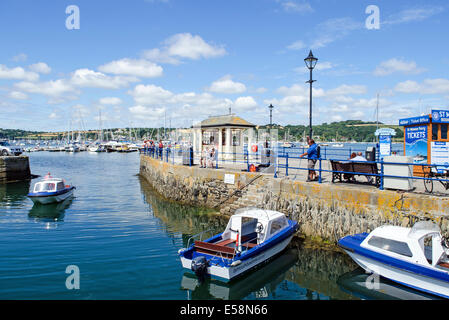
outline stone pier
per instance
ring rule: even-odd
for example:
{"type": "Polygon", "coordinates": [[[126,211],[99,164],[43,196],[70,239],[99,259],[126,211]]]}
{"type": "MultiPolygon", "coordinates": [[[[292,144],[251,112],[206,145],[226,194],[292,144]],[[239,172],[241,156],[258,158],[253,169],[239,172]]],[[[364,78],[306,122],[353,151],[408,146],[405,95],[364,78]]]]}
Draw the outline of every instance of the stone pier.
{"type": "Polygon", "coordinates": [[[31,175],[29,163],[29,158],[25,156],[0,156],[0,183],[4,183],[25,180],[31,179],[31,175]]]}
{"type": "Polygon", "coordinates": [[[447,235],[449,230],[449,198],[413,193],[407,193],[389,190],[380,190],[372,186],[339,184],[320,184],[316,182],[307,182],[292,180],[287,177],[275,179],[272,174],[263,174],[221,169],[208,169],[165,163],[141,154],[140,174],[162,195],[168,199],[187,204],[213,208],[223,214],[230,215],[238,208],[252,206],[280,211],[300,223],[299,233],[304,236],[316,240],[334,243],[340,238],[349,234],[371,231],[378,226],[385,224],[412,226],[417,220],[432,220],[439,225],[443,233],[447,235]],[[225,175],[234,178],[225,182],[225,175]]]}

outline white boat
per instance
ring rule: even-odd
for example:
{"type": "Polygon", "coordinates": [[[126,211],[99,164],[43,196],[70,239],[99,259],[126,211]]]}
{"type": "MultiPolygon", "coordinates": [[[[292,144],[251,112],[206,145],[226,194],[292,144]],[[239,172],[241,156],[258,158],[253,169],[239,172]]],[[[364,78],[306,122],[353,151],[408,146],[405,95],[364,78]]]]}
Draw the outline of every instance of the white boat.
{"type": "Polygon", "coordinates": [[[76,145],[68,145],[70,146],[66,146],[65,149],[66,152],[72,152],[70,153],[80,152],[80,148],[76,145]]]}
{"type": "Polygon", "coordinates": [[[331,147],[336,148],[343,148],[344,146],[344,144],[340,143],[338,144],[332,144],[331,147]]]}
{"type": "Polygon", "coordinates": [[[357,264],[370,273],[374,273],[403,285],[428,293],[440,296],[449,299],[449,251],[446,239],[442,237],[439,227],[434,223],[427,221],[417,223],[411,228],[386,225],[377,228],[369,234],[365,233],[348,236],[340,239],[338,243],[357,264]]]}
{"type": "Polygon", "coordinates": [[[268,261],[286,248],[298,228],[298,222],[287,219],[285,215],[279,212],[253,208],[243,208],[238,210],[230,219],[224,232],[214,236],[204,241],[197,240],[190,246],[190,242],[204,233],[192,237],[189,241],[187,248],[180,249],[178,253],[183,267],[194,272],[199,278],[209,276],[226,282],[263,263],[268,261]]]}
{"type": "Polygon", "coordinates": [[[28,196],[34,203],[47,204],[61,202],[73,195],[75,187],[70,185],[66,185],[64,180],[59,178],[53,178],[49,173],[44,179],[44,180],[35,184],[32,192],[29,193],[28,196]]]}

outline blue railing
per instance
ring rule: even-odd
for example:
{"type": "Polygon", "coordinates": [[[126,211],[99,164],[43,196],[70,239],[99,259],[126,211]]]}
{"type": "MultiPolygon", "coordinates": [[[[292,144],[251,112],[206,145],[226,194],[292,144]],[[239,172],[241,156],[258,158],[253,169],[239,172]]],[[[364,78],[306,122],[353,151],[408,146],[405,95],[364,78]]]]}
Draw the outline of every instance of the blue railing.
{"type": "MultiPolygon", "coordinates": [[[[179,158],[183,159],[182,164],[192,166],[195,164],[201,164],[201,159],[203,156],[203,164],[210,168],[214,168],[218,169],[221,165],[225,166],[228,163],[241,164],[245,171],[251,171],[253,165],[256,168],[274,166],[274,177],[277,178],[280,174],[284,172],[285,176],[289,176],[293,170],[306,171],[310,171],[307,165],[301,166],[303,162],[299,161],[299,167],[292,164],[292,160],[303,160],[307,164],[308,157],[301,158],[300,155],[306,152],[306,148],[299,148],[298,152],[283,152],[282,148],[278,154],[270,149],[262,149],[258,152],[248,152],[246,148],[243,153],[229,153],[216,151],[215,155],[212,159],[204,156],[201,152],[194,152],[193,150],[166,148],[160,149],[156,147],[141,149],[141,153],[168,163],[172,163],[179,162],[179,158]]],[[[341,154],[337,154],[338,158],[329,157],[328,153],[325,157],[321,156],[316,162],[314,170],[318,177],[317,182],[321,184],[323,181],[323,173],[346,175],[350,177],[357,176],[364,176],[373,178],[377,181],[376,185],[380,190],[384,190],[384,178],[410,179],[420,181],[430,184],[436,181],[440,182],[446,190],[449,190],[449,176],[444,174],[436,175],[434,171],[443,167],[449,170],[449,166],[445,166],[434,164],[402,163],[390,162],[386,162],[382,159],[374,161],[359,162],[357,161],[352,162],[358,164],[373,164],[377,169],[375,173],[326,169],[322,167],[324,161],[333,161],[343,163],[351,163],[351,161],[346,157],[341,154]],[[385,166],[389,165],[404,166],[421,167],[424,176],[415,176],[412,174],[407,176],[393,175],[389,175],[385,174],[385,166]]],[[[358,152],[354,149],[344,150],[349,153],[358,152]]]]}

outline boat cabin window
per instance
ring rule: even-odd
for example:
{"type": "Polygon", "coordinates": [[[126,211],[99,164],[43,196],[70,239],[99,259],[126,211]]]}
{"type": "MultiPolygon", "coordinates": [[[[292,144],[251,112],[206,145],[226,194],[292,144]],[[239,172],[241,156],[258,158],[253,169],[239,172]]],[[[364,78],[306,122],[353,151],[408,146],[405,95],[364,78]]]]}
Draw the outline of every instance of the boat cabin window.
{"type": "Polygon", "coordinates": [[[282,219],[277,219],[273,221],[272,220],[270,231],[270,235],[272,235],[284,228],[286,226],[286,222],[285,219],[281,218],[282,219]]]}
{"type": "Polygon", "coordinates": [[[410,249],[407,244],[407,243],[399,241],[389,239],[381,238],[383,237],[372,236],[368,242],[369,245],[388,251],[401,255],[409,257],[412,257],[412,253],[410,249]]]}
{"type": "Polygon", "coordinates": [[[64,188],[64,183],[62,182],[58,182],[57,187],[57,191],[65,189],[64,188]]]}

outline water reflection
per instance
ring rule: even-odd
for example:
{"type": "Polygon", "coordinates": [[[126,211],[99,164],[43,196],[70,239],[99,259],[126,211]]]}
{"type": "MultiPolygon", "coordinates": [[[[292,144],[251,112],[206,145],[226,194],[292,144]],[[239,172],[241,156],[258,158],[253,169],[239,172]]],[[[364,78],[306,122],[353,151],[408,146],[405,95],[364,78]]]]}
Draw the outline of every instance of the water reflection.
{"type": "Polygon", "coordinates": [[[285,279],[286,273],[297,261],[298,257],[293,250],[288,250],[265,265],[258,269],[251,271],[241,278],[226,283],[213,279],[207,279],[201,283],[193,273],[187,272],[184,275],[181,282],[181,289],[187,291],[188,299],[208,299],[239,300],[248,297],[252,299],[267,298],[274,295],[277,288],[285,279]]]}
{"type": "Polygon", "coordinates": [[[370,274],[366,273],[360,268],[358,268],[353,271],[343,274],[337,281],[338,285],[345,291],[364,300],[424,300],[439,299],[438,297],[426,294],[398,284],[382,277],[378,278],[370,277],[370,274]]]}
{"type": "Polygon", "coordinates": [[[30,188],[31,181],[24,181],[22,182],[16,182],[12,183],[0,184],[0,206],[5,206],[16,205],[20,204],[25,200],[30,188]]]}
{"type": "Polygon", "coordinates": [[[206,208],[201,208],[189,206],[166,200],[159,196],[149,183],[144,178],[139,178],[141,189],[145,201],[151,206],[151,213],[160,220],[162,226],[169,236],[173,237],[177,234],[181,234],[183,242],[183,246],[187,246],[188,239],[194,234],[207,230],[212,229],[211,233],[215,234],[223,231],[227,224],[229,218],[216,214],[216,212],[206,208]]]}
{"type": "Polygon", "coordinates": [[[74,197],[69,197],[62,202],[49,204],[44,205],[36,203],[29,212],[28,217],[32,220],[39,222],[60,222],[64,221],[65,212],[71,205],[74,197]]]}

